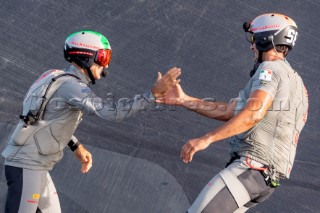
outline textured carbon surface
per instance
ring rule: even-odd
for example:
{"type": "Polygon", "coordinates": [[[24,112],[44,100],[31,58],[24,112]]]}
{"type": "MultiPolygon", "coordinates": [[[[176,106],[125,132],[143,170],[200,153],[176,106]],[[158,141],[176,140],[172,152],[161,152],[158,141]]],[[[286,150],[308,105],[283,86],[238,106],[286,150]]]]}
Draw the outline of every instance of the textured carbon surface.
{"type": "MultiPolygon", "coordinates": [[[[253,54],[249,49],[242,27],[243,22],[249,20],[262,13],[275,12],[286,14],[295,20],[299,29],[299,36],[295,47],[288,57],[288,61],[302,76],[309,92],[310,107],[308,121],[300,137],[296,161],[290,180],[284,181],[281,186],[269,200],[248,212],[319,212],[320,207],[319,122],[319,96],[320,67],[318,48],[320,40],[320,24],[319,19],[320,3],[316,0],[303,0],[235,1],[215,0],[211,1],[183,0],[172,1],[168,0],[99,0],[95,1],[75,0],[58,1],[48,0],[11,0],[1,1],[0,14],[0,119],[1,125],[0,136],[3,140],[8,135],[12,125],[17,123],[23,97],[31,83],[43,72],[52,68],[63,68],[69,64],[63,59],[63,42],[69,33],[82,29],[90,29],[99,31],[108,37],[113,50],[113,58],[109,68],[110,74],[108,78],[100,80],[93,88],[97,95],[106,98],[111,91],[116,98],[131,97],[136,94],[149,90],[154,83],[157,71],[164,71],[173,66],[180,66],[183,71],[181,84],[185,91],[191,95],[203,98],[214,98],[225,101],[237,96],[237,92],[246,84],[252,64],[253,54]]],[[[218,126],[219,122],[214,121],[176,107],[153,107],[121,123],[110,123],[96,117],[86,115],[75,135],[93,152],[94,167],[88,175],[80,174],[80,166],[67,149],[65,159],[51,172],[61,199],[63,212],[183,212],[196,197],[202,188],[228,161],[228,140],[214,144],[206,150],[197,154],[192,163],[185,165],[179,158],[181,148],[188,139],[198,137],[218,126]]],[[[3,208],[6,187],[2,168],[0,166],[0,208],[3,208]]],[[[6,142],[1,142],[1,150],[6,142]]]]}

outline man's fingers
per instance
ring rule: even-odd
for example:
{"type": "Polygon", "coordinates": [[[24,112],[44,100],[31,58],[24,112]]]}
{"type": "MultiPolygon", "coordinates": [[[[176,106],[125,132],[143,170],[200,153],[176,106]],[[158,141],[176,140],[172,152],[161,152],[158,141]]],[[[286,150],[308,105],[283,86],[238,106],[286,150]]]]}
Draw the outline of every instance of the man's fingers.
{"type": "Polygon", "coordinates": [[[161,72],[158,72],[157,82],[158,81],[162,78],[162,76],[161,72]]]}
{"type": "Polygon", "coordinates": [[[89,154],[87,157],[87,162],[90,164],[92,164],[92,156],[89,152],[88,154],[89,154]]]}
{"type": "Polygon", "coordinates": [[[90,153],[88,152],[83,155],[81,155],[81,156],[82,170],[81,168],[82,173],[86,173],[91,169],[92,165],[92,157],[90,153]]]}
{"type": "Polygon", "coordinates": [[[187,159],[188,153],[188,144],[185,144],[182,149],[181,154],[182,160],[183,158],[184,163],[188,163],[188,157],[187,159]]]}
{"type": "Polygon", "coordinates": [[[91,153],[87,150],[80,144],[76,150],[75,149],[74,153],[77,158],[81,163],[82,164],[81,168],[81,172],[84,173],[88,172],[92,166],[92,157],[91,153]]]}
{"type": "Polygon", "coordinates": [[[81,155],[81,163],[87,163],[88,161],[87,157],[85,155],[81,155]]]}
{"type": "Polygon", "coordinates": [[[87,164],[92,164],[92,157],[90,153],[87,153],[85,157],[84,163],[87,164]]]}
{"type": "Polygon", "coordinates": [[[87,163],[83,163],[82,166],[81,171],[83,172],[81,173],[86,173],[91,169],[92,165],[92,160],[90,163],[89,159],[87,163]]]}
{"type": "Polygon", "coordinates": [[[174,85],[176,85],[180,83],[181,81],[181,79],[178,79],[174,81],[174,85]]]}
{"type": "Polygon", "coordinates": [[[81,170],[82,173],[86,173],[91,169],[92,165],[83,164],[81,170]]]}
{"type": "Polygon", "coordinates": [[[190,157],[191,149],[189,146],[188,149],[186,151],[185,155],[185,159],[184,159],[186,163],[189,163],[190,161],[190,157]]]}
{"type": "Polygon", "coordinates": [[[179,68],[174,68],[170,69],[163,77],[162,75],[159,71],[158,74],[158,76],[157,81],[158,81],[163,78],[164,82],[168,82],[176,80],[177,77],[181,75],[181,69],[179,68]]]}
{"type": "Polygon", "coordinates": [[[165,99],[162,97],[160,98],[158,98],[154,101],[157,103],[165,103],[165,99]]]}
{"type": "Polygon", "coordinates": [[[189,159],[188,157],[189,162],[191,162],[196,151],[195,149],[192,149],[189,154],[189,159]]]}
{"type": "Polygon", "coordinates": [[[175,77],[175,78],[181,74],[181,68],[180,68],[175,67],[171,69],[166,73],[166,77],[171,78],[175,77]]]}
{"type": "Polygon", "coordinates": [[[181,69],[179,69],[174,72],[169,74],[168,77],[169,79],[173,79],[176,80],[181,74],[181,69]]]}
{"type": "Polygon", "coordinates": [[[195,147],[188,142],[188,143],[185,144],[182,149],[181,153],[180,157],[181,156],[184,162],[184,163],[188,163],[192,161],[194,155],[197,151],[195,147]]]}
{"type": "Polygon", "coordinates": [[[173,67],[166,73],[170,74],[177,71],[177,70],[181,68],[173,67]]]}
{"type": "Polygon", "coordinates": [[[87,171],[86,165],[82,164],[81,172],[84,173],[88,172],[87,171]]]}
{"type": "Polygon", "coordinates": [[[169,75],[168,78],[169,82],[172,83],[173,83],[173,85],[179,84],[178,83],[182,80],[180,79],[176,79],[181,75],[181,71],[177,71],[173,73],[171,74],[173,75],[169,75]]]}
{"type": "Polygon", "coordinates": [[[172,75],[174,79],[175,78],[176,78],[181,75],[181,70],[179,67],[175,72],[174,71],[172,75]]]}

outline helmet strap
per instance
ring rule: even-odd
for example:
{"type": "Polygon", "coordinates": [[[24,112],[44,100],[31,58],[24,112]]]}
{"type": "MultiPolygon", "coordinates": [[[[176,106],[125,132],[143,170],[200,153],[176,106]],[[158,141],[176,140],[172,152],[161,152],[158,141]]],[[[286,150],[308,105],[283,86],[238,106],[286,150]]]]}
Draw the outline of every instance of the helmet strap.
{"type": "Polygon", "coordinates": [[[258,63],[262,63],[263,62],[262,58],[263,54],[263,52],[259,50],[258,63]]]}
{"type": "Polygon", "coordinates": [[[261,63],[264,62],[262,60],[262,56],[263,52],[259,50],[258,60],[257,61],[254,65],[252,70],[250,72],[250,77],[252,77],[256,72],[256,71],[261,63]]]}
{"type": "Polygon", "coordinates": [[[102,71],[102,75],[101,73],[102,77],[106,77],[108,75],[108,71],[104,68],[102,71]]]}
{"type": "Polygon", "coordinates": [[[90,67],[84,67],[86,70],[93,85],[94,83],[95,85],[95,78],[94,78],[92,73],[90,69],[90,67]]]}
{"type": "Polygon", "coordinates": [[[283,60],[285,57],[285,56],[284,53],[282,57],[277,50],[273,40],[272,38],[272,42],[273,48],[276,54],[279,58],[283,60]]]}
{"type": "Polygon", "coordinates": [[[258,68],[260,64],[259,60],[258,62],[255,63],[252,70],[250,72],[250,77],[252,77],[256,72],[256,71],[258,68]]]}

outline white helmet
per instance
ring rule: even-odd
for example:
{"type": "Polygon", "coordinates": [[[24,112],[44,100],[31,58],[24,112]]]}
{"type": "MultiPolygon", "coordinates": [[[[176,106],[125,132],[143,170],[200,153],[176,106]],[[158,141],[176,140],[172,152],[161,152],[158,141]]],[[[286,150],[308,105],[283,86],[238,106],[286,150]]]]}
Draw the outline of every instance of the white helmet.
{"type": "Polygon", "coordinates": [[[74,62],[80,66],[86,68],[90,67],[94,62],[104,67],[105,67],[110,63],[112,55],[111,47],[109,42],[105,36],[98,32],[89,30],[85,30],[81,31],[75,32],[68,36],[65,42],[64,49],[64,56],[66,60],[70,62],[74,62]]]}
{"type": "Polygon", "coordinates": [[[274,13],[269,13],[265,14],[256,17],[253,21],[244,23],[243,27],[245,31],[251,33],[251,42],[256,44],[257,49],[262,52],[267,51],[277,45],[285,45],[289,47],[289,50],[291,50],[295,44],[298,35],[296,23],[292,19],[285,15],[274,13]]]}

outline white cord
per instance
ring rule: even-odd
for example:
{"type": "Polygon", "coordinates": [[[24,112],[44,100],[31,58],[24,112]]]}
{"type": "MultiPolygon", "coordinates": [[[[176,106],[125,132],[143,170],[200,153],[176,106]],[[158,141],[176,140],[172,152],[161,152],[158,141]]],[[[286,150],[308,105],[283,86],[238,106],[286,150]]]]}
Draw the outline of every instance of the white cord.
{"type": "Polygon", "coordinates": [[[275,45],[274,46],[273,35],[271,40],[272,42],[273,48],[279,58],[283,60],[285,59],[284,56],[280,56],[279,52],[277,51],[275,45]]]}

